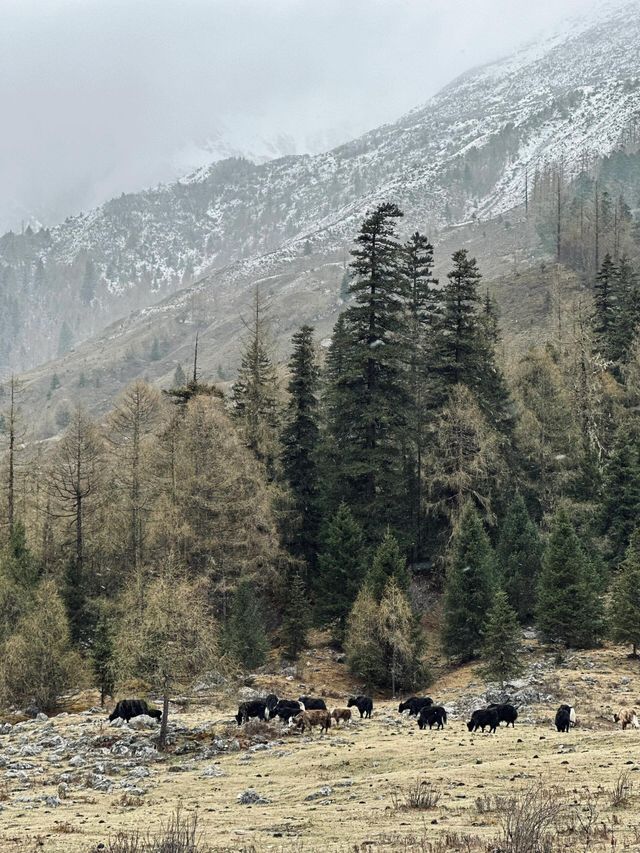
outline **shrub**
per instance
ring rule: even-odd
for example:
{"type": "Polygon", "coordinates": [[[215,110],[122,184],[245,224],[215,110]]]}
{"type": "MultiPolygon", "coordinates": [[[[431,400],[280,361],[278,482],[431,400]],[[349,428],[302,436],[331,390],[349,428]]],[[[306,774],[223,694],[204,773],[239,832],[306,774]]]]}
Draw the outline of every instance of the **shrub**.
{"type": "Polygon", "coordinates": [[[109,839],[108,848],[109,853],[208,853],[209,849],[203,842],[197,828],[197,816],[183,817],[179,806],[167,823],[162,825],[158,835],[147,834],[143,836],[139,830],[132,832],[120,832],[114,837],[109,839]]]}
{"type": "Polygon", "coordinates": [[[501,799],[498,804],[498,813],[501,829],[498,841],[498,849],[503,853],[549,853],[553,850],[557,824],[559,818],[565,808],[556,791],[542,790],[537,786],[533,786],[510,797],[501,799]]]}
{"type": "Polygon", "coordinates": [[[54,707],[58,696],[70,687],[81,686],[85,680],[84,664],[79,654],[72,649],[68,622],[63,603],[52,580],[44,580],[36,590],[33,606],[18,624],[16,632],[6,641],[2,650],[0,677],[0,692],[6,701],[18,703],[34,701],[39,708],[46,710],[54,707]]]}
{"type": "Polygon", "coordinates": [[[423,780],[417,779],[405,789],[397,791],[392,795],[394,808],[396,810],[428,810],[436,807],[440,799],[441,793],[431,783],[423,780]]]}

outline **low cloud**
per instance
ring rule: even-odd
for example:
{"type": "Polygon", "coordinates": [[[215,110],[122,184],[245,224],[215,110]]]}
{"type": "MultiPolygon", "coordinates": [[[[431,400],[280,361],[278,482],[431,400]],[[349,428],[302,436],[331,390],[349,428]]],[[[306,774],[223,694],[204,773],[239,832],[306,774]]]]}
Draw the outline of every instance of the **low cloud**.
{"type": "Polygon", "coordinates": [[[589,0],[415,0],[183,0],[0,0],[4,19],[0,33],[0,101],[2,113],[0,140],[0,229],[19,226],[20,218],[34,214],[48,222],[100,202],[112,195],[170,179],[203,157],[202,148],[220,134],[236,147],[268,154],[264,141],[278,141],[281,150],[311,150],[336,143],[394,118],[425,101],[448,81],[471,66],[498,58],[570,14],[584,12],[589,0]]]}

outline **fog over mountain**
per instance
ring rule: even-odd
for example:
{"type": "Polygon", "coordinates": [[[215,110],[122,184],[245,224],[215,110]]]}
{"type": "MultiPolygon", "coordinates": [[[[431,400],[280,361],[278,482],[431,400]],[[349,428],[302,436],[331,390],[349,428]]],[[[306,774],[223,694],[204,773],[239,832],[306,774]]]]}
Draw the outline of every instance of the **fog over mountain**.
{"type": "Polygon", "coordinates": [[[318,4],[295,0],[155,0],[3,0],[0,36],[0,101],[3,111],[3,132],[0,136],[0,233],[31,219],[49,224],[114,196],[169,180],[213,160],[240,153],[258,161],[283,154],[324,151],[421,104],[451,79],[471,66],[498,58],[570,15],[589,11],[593,0],[542,0],[534,5],[510,0],[331,0],[318,4]]]}

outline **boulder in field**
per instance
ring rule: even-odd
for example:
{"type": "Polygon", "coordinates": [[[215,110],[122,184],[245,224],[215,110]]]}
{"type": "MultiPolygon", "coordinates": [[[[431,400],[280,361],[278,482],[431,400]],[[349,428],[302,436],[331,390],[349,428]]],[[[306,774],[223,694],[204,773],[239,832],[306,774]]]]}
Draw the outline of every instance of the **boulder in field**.
{"type": "Polygon", "coordinates": [[[131,729],[138,730],[153,729],[157,728],[158,724],[156,720],[150,716],[146,715],[139,715],[131,719],[128,724],[131,729]]]}

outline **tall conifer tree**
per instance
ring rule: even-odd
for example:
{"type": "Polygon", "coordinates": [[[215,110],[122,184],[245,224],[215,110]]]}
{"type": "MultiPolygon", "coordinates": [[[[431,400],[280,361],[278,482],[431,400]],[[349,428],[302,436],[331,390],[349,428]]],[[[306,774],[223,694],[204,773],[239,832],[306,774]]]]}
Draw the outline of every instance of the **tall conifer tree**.
{"type": "Polygon", "coordinates": [[[442,383],[443,403],[452,386],[465,383],[473,392],[490,423],[502,431],[510,431],[514,424],[509,395],[503,375],[496,363],[494,350],[498,337],[497,319],[494,306],[491,302],[483,315],[482,301],[478,291],[481,276],[475,258],[469,258],[467,250],[459,250],[452,255],[453,267],[447,276],[448,281],[438,295],[441,305],[436,332],[435,355],[436,367],[442,383]]]}
{"type": "Polygon", "coordinates": [[[637,648],[640,644],[640,528],[636,528],[632,535],[631,540],[614,586],[609,612],[610,636],[615,642],[628,644],[632,646],[632,657],[638,657],[637,648]]]}
{"type": "Polygon", "coordinates": [[[294,551],[305,560],[312,571],[317,558],[319,520],[317,459],[319,436],[317,395],[319,374],[314,347],[313,328],[305,325],[292,337],[293,351],[289,364],[290,378],[288,389],[290,395],[286,415],[286,423],[281,437],[283,473],[292,491],[299,520],[299,526],[293,538],[294,551]]]}
{"type": "Polygon", "coordinates": [[[404,245],[401,257],[400,270],[406,281],[408,321],[407,327],[406,350],[407,375],[409,398],[407,442],[405,452],[412,526],[411,534],[414,558],[419,558],[423,549],[422,534],[424,519],[423,470],[428,424],[433,415],[434,388],[435,374],[431,371],[432,361],[431,346],[436,317],[436,301],[433,290],[438,281],[432,277],[433,261],[433,248],[426,236],[416,231],[404,245]]]}
{"type": "Polygon", "coordinates": [[[233,390],[234,413],[242,421],[248,446],[252,449],[259,460],[265,463],[272,476],[277,452],[278,400],[278,388],[276,371],[269,353],[269,328],[264,301],[256,287],[250,320],[245,323],[247,330],[247,342],[242,356],[241,365],[233,390]]]}
{"type": "Polygon", "coordinates": [[[632,424],[622,424],[616,433],[612,450],[605,468],[602,494],[601,513],[602,531],[608,538],[608,556],[614,565],[619,564],[624,557],[632,533],[640,515],[640,438],[637,428],[632,424]]]}
{"type": "Polygon", "coordinates": [[[442,642],[447,656],[469,660],[477,656],[482,645],[482,631],[488,611],[493,601],[495,582],[495,556],[481,520],[473,506],[467,502],[454,533],[449,556],[449,564],[445,588],[442,642]]]}
{"type": "Polygon", "coordinates": [[[493,604],[488,612],[483,632],[482,656],[484,660],[483,672],[486,678],[499,680],[503,689],[505,681],[520,674],[522,670],[521,656],[522,652],[521,631],[516,613],[509,603],[507,595],[503,590],[498,590],[495,596],[493,604]]]}
{"type": "Polygon", "coordinates": [[[406,485],[403,466],[402,445],[406,430],[406,414],[408,402],[404,356],[406,313],[405,289],[398,268],[400,247],[395,236],[395,221],[403,215],[395,204],[386,203],[380,205],[364,220],[353,251],[351,291],[353,299],[344,316],[343,371],[330,390],[331,410],[330,432],[339,451],[336,458],[336,482],[340,483],[341,496],[349,503],[372,538],[380,527],[390,522],[393,528],[407,527],[403,503],[406,485]]]}
{"type": "Polygon", "coordinates": [[[594,300],[593,330],[595,335],[597,347],[602,356],[609,360],[615,360],[616,352],[615,338],[616,334],[616,320],[618,312],[617,295],[618,270],[610,254],[606,254],[601,267],[596,277],[594,300]]]}
{"type": "Polygon", "coordinates": [[[312,586],[316,595],[316,620],[320,625],[332,627],[334,638],[341,642],[344,637],[348,615],[355,599],[361,587],[365,571],[363,534],[361,528],[346,504],[342,503],[324,529],[315,580],[312,586]]]}
{"type": "Polygon", "coordinates": [[[394,580],[400,590],[404,592],[408,589],[409,581],[406,559],[400,548],[397,540],[388,528],[385,535],[375,553],[372,564],[366,579],[368,585],[377,601],[379,602],[389,581],[394,580]]]}
{"type": "Polygon", "coordinates": [[[496,549],[498,565],[509,604],[516,612],[519,620],[524,624],[534,616],[536,586],[541,564],[543,550],[537,528],[530,518],[523,498],[519,493],[513,501],[501,526],[498,544],[496,549]]]}
{"type": "Polygon", "coordinates": [[[559,641],[570,647],[592,647],[602,634],[602,607],[599,597],[597,580],[594,575],[593,568],[582,547],[575,530],[565,510],[560,508],[554,518],[548,543],[544,553],[537,594],[537,626],[544,639],[550,642],[559,641]]]}
{"type": "Polygon", "coordinates": [[[259,601],[255,593],[255,583],[248,579],[243,579],[237,586],[232,599],[228,620],[225,629],[225,642],[227,649],[240,666],[246,669],[253,669],[264,664],[269,648],[269,644],[259,601]]]}
{"type": "Polygon", "coordinates": [[[481,276],[474,258],[469,258],[467,250],[459,250],[452,255],[453,267],[447,276],[448,281],[441,294],[442,309],[439,327],[438,343],[439,371],[449,385],[463,383],[471,385],[470,378],[476,375],[478,350],[478,312],[481,301],[478,292],[478,288],[481,276]]]}
{"type": "Polygon", "coordinates": [[[282,630],[283,646],[286,654],[290,659],[295,660],[306,646],[310,620],[310,610],[307,599],[304,584],[299,574],[295,574],[290,582],[283,618],[282,630]]]}
{"type": "Polygon", "coordinates": [[[637,333],[640,322],[640,283],[637,275],[629,259],[625,256],[619,261],[618,268],[617,284],[618,290],[618,306],[615,333],[613,337],[613,354],[617,362],[626,363],[629,359],[634,339],[637,333]]]}

